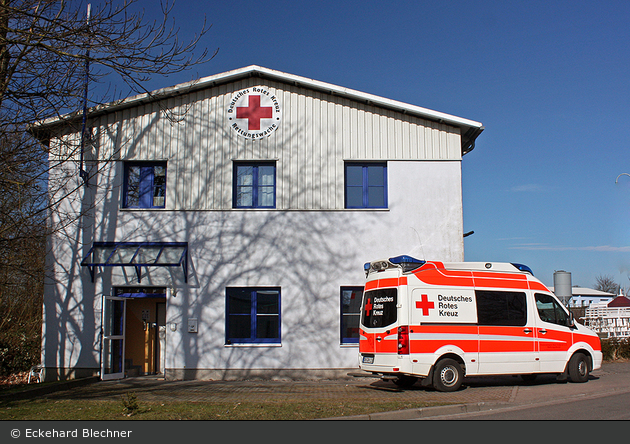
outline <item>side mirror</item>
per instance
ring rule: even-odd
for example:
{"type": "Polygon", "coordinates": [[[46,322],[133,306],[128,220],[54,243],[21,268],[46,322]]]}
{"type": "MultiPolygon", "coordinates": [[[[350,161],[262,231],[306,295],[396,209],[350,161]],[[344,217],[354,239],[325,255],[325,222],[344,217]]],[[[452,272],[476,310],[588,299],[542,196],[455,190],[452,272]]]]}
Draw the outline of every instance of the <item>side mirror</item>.
{"type": "Polygon", "coordinates": [[[569,319],[568,323],[570,328],[576,328],[575,323],[575,321],[573,313],[569,310],[569,319]]]}

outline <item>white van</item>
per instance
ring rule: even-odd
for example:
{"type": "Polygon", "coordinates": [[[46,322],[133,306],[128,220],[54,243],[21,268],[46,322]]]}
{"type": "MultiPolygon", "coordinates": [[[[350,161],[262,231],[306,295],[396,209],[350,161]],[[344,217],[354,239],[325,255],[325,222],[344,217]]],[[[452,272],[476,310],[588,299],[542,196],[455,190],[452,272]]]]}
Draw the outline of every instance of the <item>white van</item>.
{"type": "Polygon", "coordinates": [[[571,314],[525,265],[505,263],[449,263],[422,261],[406,255],[364,264],[367,278],[363,296],[360,320],[359,367],[383,379],[390,379],[399,386],[410,386],[422,378],[422,385],[431,386],[440,391],[455,391],[460,387],[465,376],[496,375],[521,375],[525,379],[534,379],[537,374],[557,374],[560,381],[586,382],[591,371],[601,367],[602,358],[601,343],[597,334],[576,322],[571,314]]]}

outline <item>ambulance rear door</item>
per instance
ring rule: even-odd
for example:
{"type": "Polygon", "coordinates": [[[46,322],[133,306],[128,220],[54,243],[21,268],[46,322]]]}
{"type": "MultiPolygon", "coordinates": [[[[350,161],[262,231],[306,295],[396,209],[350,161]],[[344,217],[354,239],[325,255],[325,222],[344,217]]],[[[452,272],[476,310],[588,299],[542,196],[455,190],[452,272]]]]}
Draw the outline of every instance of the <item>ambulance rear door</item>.
{"type": "Polygon", "coordinates": [[[366,291],[365,290],[361,316],[361,330],[360,351],[363,364],[388,365],[395,366],[397,357],[397,328],[399,324],[398,305],[398,288],[378,288],[366,291]]]}

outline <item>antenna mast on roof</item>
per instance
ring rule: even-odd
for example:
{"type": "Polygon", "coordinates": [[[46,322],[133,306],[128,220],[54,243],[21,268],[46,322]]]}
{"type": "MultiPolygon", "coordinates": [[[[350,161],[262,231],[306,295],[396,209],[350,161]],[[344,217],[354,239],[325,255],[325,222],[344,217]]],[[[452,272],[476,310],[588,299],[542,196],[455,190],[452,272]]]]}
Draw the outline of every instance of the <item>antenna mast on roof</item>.
{"type": "Polygon", "coordinates": [[[80,162],[80,169],[79,174],[85,184],[88,184],[89,175],[84,169],[84,152],[87,136],[87,107],[88,93],[89,71],[90,43],[89,32],[89,28],[91,12],[91,4],[87,4],[87,9],[86,29],[88,33],[88,37],[85,58],[85,73],[83,105],[82,130],[81,135],[80,162]]]}

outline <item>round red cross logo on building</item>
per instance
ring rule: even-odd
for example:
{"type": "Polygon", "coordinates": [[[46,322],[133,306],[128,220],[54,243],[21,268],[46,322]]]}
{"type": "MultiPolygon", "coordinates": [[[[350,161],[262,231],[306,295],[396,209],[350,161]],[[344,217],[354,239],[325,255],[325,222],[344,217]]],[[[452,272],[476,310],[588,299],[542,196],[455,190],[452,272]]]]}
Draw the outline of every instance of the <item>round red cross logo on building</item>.
{"type": "Polygon", "coordinates": [[[232,130],[236,131],[239,135],[248,139],[260,139],[268,136],[278,128],[281,118],[281,109],[277,96],[266,87],[262,86],[257,86],[244,89],[235,93],[232,98],[227,112],[228,122],[232,130]]]}

